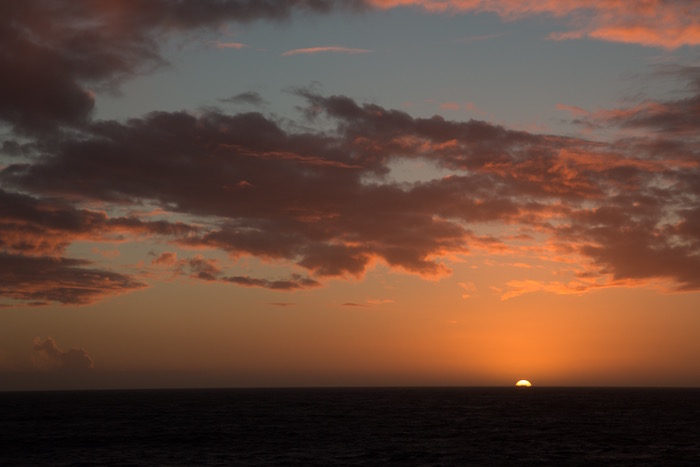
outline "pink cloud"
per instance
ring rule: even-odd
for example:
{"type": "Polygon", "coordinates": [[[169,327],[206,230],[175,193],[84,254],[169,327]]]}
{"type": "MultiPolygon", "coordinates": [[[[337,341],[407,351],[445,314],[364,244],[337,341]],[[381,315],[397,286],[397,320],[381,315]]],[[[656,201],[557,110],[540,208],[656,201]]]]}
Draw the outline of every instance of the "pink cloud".
{"type": "Polygon", "coordinates": [[[302,54],[334,53],[355,54],[359,54],[368,53],[372,50],[357,48],[352,48],[337,46],[318,46],[320,47],[303,48],[295,49],[282,53],[282,56],[290,56],[302,54]]]}
{"type": "Polygon", "coordinates": [[[219,49],[241,49],[249,47],[248,45],[242,43],[234,42],[222,42],[216,41],[211,43],[212,46],[219,49]]]}

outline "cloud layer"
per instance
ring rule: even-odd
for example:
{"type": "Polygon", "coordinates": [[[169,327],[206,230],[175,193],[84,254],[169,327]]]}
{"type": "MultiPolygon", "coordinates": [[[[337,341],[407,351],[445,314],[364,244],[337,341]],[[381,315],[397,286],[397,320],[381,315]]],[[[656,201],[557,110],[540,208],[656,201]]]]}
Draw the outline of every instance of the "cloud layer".
{"type": "MultiPolygon", "coordinates": [[[[179,257],[174,251],[156,257],[150,265],[193,280],[288,291],[320,286],[326,278],[360,278],[378,262],[396,270],[433,278],[450,274],[450,259],[478,252],[519,255],[559,264],[573,277],[554,283],[511,281],[504,299],[534,290],[577,294],[600,287],[661,282],[669,290],[700,290],[700,185],[698,115],[700,71],[691,67],[664,70],[689,83],[687,96],[674,100],[648,101],[627,108],[590,111],[571,107],[577,122],[591,128],[620,128],[626,137],[604,142],[511,130],[485,121],[414,117],[406,112],[304,89],[295,91],[302,103],[300,120],[289,123],[258,112],[228,113],[213,108],[197,112],[155,112],[125,121],[95,120],[90,115],[95,102],[90,86],[112,89],[132,74],[162,64],[157,43],[165,35],[233,21],[286,18],[294,9],[324,13],[336,8],[361,8],[361,1],[236,1],[187,3],[162,1],[150,2],[70,2],[7,2],[0,6],[0,67],[0,120],[12,131],[1,148],[10,163],[0,169],[0,297],[27,304],[83,304],[148,285],[146,274],[115,270],[67,255],[69,245],[82,241],[125,242],[151,237],[199,254],[179,257]],[[206,255],[223,252],[230,258],[253,257],[288,269],[285,276],[270,278],[232,272],[206,255]],[[408,183],[393,179],[392,165],[415,160],[448,172],[449,176],[408,183]],[[143,213],[145,205],[159,211],[161,219],[143,213]]],[[[619,2],[423,2],[375,1],[377,8],[416,3],[433,10],[494,11],[509,19],[528,14],[583,15],[584,33],[593,37],[619,20],[619,2]]],[[[652,14],[662,3],[650,2],[632,9],[631,24],[652,14]]],[[[266,101],[251,91],[225,101],[259,105],[266,101]]],[[[694,6],[678,1],[664,15],[687,14],[694,6]]],[[[667,38],[654,43],[666,47],[681,45],[667,38]]]]}
{"type": "MultiPolygon", "coordinates": [[[[0,175],[3,185],[36,194],[37,198],[5,192],[4,197],[23,207],[4,214],[9,238],[19,219],[38,236],[33,242],[8,247],[16,254],[23,250],[43,255],[62,250],[61,244],[84,235],[106,235],[113,229],[168,237],[182,246],[221,250],[234,257],[248,256],[297,265],[316,277],[361,277],[375,261],[423,276],[440,276],[450,272],[443,259],[475,250],[497,252],[514,248],[506,238],[478,233],[482,226],[509,225],[549,239],[540,254],[551,258],[569,254],[578,258],[576,291],[611,283],[659,278],[671,281],[676,289],[693,290],[700,288],[700,225],[697,221],[700,178],[697,159],[697,140],[686,138],[688,120],[670,130],[671,119],[650,118],[643,110],[618,112],[626,118],[613,121],[620,126],[643,126],[652,131],[623,142],[604,143],[515,131],[481,121],[453,122],[440,117],[420,118],[372,104],[359,104],[346,96],[322,96],[301,89],[306,116],[322,126],[334,123],[335,132],[293,132],[257,112],[229,115],[214,110],[197,115],[158,112],[126,122],[95,122],[85,125],[79,137],[52,138],[41,159],[7,166],[0,175]],[[174,214],[210,218],[211,224],[194,227],[188,224],[114,217],[74,208],[41,207],[40,197],[132,205],[153,204],[174,214]],[[392,161],[417,159],[454,171],[452,176],[408,184],[387,178],[392,161]],[[74,217],[66,238],[61,237],[68,212],[74,217]]],[[[194,278],[276,289],[291,289],[317,285],[317,281],[294,276],[289,280],[277,281],[225,275],[216,265],[194,258],[185,263],[194,278]]],[[[671,114],[688,111],[685,100],[657,104],[671,114]]],[[[110,283],[126,288],[137,287],[137,283],[115,276],[110,283]]],[[[75,268],[83,264],[56,262],[53,268],[75,268]]]]}

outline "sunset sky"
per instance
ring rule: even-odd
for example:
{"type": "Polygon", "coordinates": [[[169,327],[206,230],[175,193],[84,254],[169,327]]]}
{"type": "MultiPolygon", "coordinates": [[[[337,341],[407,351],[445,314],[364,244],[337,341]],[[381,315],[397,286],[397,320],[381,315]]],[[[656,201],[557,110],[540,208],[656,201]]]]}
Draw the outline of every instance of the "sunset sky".
{"type": "Polygon", "coordinates": [[[512,385],[524,377],[537,386],[700,386],[700,6],[696,0],[204,0],[30,0],[0,3],[0,389],[256,386],[512,385]]]}

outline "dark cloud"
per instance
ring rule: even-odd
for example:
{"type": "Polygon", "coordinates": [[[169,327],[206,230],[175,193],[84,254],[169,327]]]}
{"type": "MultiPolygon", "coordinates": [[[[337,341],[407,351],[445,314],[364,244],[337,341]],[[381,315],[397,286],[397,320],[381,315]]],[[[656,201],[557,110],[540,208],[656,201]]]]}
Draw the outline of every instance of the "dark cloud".
{"type": "Polygon", "coordinates": [[[119,217],[109,218],[105,212],[80,209],[65,201],[54,199],[44,199],[23,194],[5,191],[0,187],[0,249],[15,253],[42,255],[60,255],[70,243],[78,239],[98,241],[103,240],[119,240],[123,234],[135,234],[186,237],[195,233],[197,229],[181,222],[157,221],[146,221],[133,217],[119,217]]]}
{"type": "Polygon", "coordinates": [[[246,287],[260,287],[273,290],[288,291],[311,288],[320,286],[321,284],[312,278],[304,277],[293,273],[289,279],[277,280],[271,280],[258,278],[254,278],[247,276],[238,276],[224,277],[220,280],[227,282],[246,287]]]}
{"type": "Polygon", "coordinates": [[[266,104],[266,102],[259,93],[252,91],[248,91],[226,98],[220,99],[221,103],[222,102],[237,104],[247,104],[251,105],[260,106],[266,104]]]}
{"type": "Polygon", "coordinates": [[[44,305],[52,301],[67,304],[88,304],[107,296],[137,289],[146,286],[142,282],[128,275],[93,267],[89,261],[67,258],[63,256],[68,246],[77,241],[110,241],[119,242],[135,236],[156,236],[168,238],[184,238],[196,232],[195,228],[180,222],[142,220],[135,217],[109,217],[105,212],[80,209],[63,200],[42,198],[6,191],[0,188],[0,285],[0,295],[21,301],[28,305],[44,305]]]}
{"type": "Polygon", "coordinates": [[[298,274],[292,274],[288,279],[276,280],[246,276],[226,276],[218,261],[198,255],[190,258],[178,260],[175,253],[167,252],[160,255],[152,261],[152,264],[172,266],[175,276],[187,275],[190,279],[197,279],[210,282],[224,282],[246,287],[258,287],[283,291],[290,291],[321,286],[319,282],[311,278],[302,276],[298,274]]]}
{"type": "Polygon", "coordinates": [[[462,244],[467,232],[457,223],[435,217],[434,206],[419,187],[408,192],[397,186],[364,184],[363,174],[376,170],[374,161],[365,162],[363,152],[341,138],[331,138],[325,135],[289,133],[270,120],[256,113],[230,116],[212,112],[197,118],[186,113],[160,113],[123,123],[98,122],[91,126],[93,137],[60,142],[52,152],[56,155],[40,163],[11,165],[4,170],[1,177],[8,184],[53,195],[86,197],[110,202],[135,203],[150,200],[168,209],[190,214],[231,219],[228,223],[201,236],[182,239],[183,243],[224,249],[232,254],[246,254],[281,259],[290,259],[323,276],[361,275],[374,257],[381,257],[390,264],[418,273],[437,274],[444,269],[426,257],[443,249],[453,250],[462,244]]]}
{"type": "Polygon", "coordinates": [[[145,284],[125,274],[89,267],[91,263],[85,260],[39,256],[30,256],[0,252],[0,296],[29,303],[38,302],[42,304],[49,301],[58,302],[63,304],[82,305],[94,302],[107,296],[126,292],[145,287],[145,284]]]}
{"type": "Polygon", "coordinates": [[[222,274],[222,270],[218,266],[216,261],[204,258],[200,256],[196,256],[182,262],[189,268],[191,277],[207,281],[211,281],[216,280],[222,274]]]}
{"type": "MultiPolygon", "coordinates": [[[[162,224],[162,235],[169,235],[183,245],[220,249],[234,256],[247,255],[274,260],[293,261],[317,277],[361,277],[375,260],[411,272],[432,277],[450,272],[440,259],[446,255],[469,252],[470,246],[496,251],[506,248],[502,239],[474,234],[478,225],[515,224],[551,235],[562,250],[576,253],[595,265],[585,271],[614,279],[667,277],[683,288],[696,287],[692,258],[698,253],[697,227],[698,166],[680,160],[669,140],[634,139],[605,143],[515,131],[480,121],[456,122],[437,117],[421,118],[373,104],[360,104],[344,96],[324,97],[302,89],[308,118],[335,124],[335,132],[291,131],[259,113],[225,114],[210,110],[199,115],[159,112],[125,122],[95,122],[87,125],[79,138],[53,139],[40,150],[50,155],[34,162],[9,165],[0,174],[0,181],[11,187],[40,194],[123,204],[153,203],[165,210],[211,219],[211,224],[177,234],[174,224],[162,224]],[[418,159],[457,172],[449,177],[411,183],[392,182],[387,176],[392,161],[418,159]],[[633,252],[618,245],[632,230],[642,236],[636,260],[624,263],[633,252]],[[679,223],[672,229],[665,223],[675,216],[679,223]]],[[[183,260],[192,277],[281,290],[317,285],[314,278],[310,283],[229,276],[216,265],[183,260]]],[[[107,225],[126,223],[126,219],[113,219],[107,225]]]]}
{"type": "Polygon", "coordinates": [[[34,361],[36,365],[43,369],[69,371],[73,372],[78,371],[85,371],[93,369],[93,361],[87,352],[80,348],[72,348],[66,351],[58,347],[54,339],[49,336],[43,342],[38,338],[35,339],[33,347],[35,354],[34,361]]]}

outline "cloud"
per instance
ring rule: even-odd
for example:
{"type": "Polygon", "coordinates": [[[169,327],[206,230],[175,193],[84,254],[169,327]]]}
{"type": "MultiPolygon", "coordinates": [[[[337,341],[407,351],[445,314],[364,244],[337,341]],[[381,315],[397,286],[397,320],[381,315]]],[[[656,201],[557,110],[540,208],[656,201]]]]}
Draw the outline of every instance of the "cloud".
{"type": "Polygon", "coordinates": [[[177,253],[165,252],[153,260],[151,264],[170,266],[173,270],[176,277],[187,273],[189,278],[212,282],[228,283],[246,287],[258,287],[282,291],[291,291],[322,286],[319,282],[311,278],[302,276],[298,274],[293,274],[287,279],[272,280],[247,276],[226,276],[216,260],[206,258],[200,255],[185,259],[177,260],[177,253]]]}
{"type": "Polygon", "coordinates": [[[39,256],[27,256],[0,252],[0,296],[35,304],[42,304],[47,301],[54,301],[62,304],[81,305],[92,303],[107,296],[132,291],[147,285],[128,275],[111,271],[89,267],[91,263],[85,260],[39,256]]]}
{"type": "Polygon", "coordinates": [[[458,284],[463,291],[462,292],[461,296],[463,299],[467,299],[472,297],[475,292],[476,294],[477,290],[477,289],[476,285],[472,282],[459,282],[458,284]]]}
{"type": "MultiPolygon", "coordinates": [[[[134,217],[109,217],[105,212],[81,209],[55,198],[49,199],[0,190],[0,296],[8,297],[30,305],[46,304],[53,301],[65,304],[89,304],[111,295],[132,291],[147,286],[139,280],[129,275],[94,266],[92,262],[80,259],[68,258],[64,256],[69,245],[77,241],[100,241],[119,242],[152,236],[173,237],[185,237],[197,230],[193,227],[179,222],[141,220],[134,217]]],[[[110,252],[102,256],[107,257],[115,253],[110,252]]]]}
{"type": "Polygon", "coordinates": [[[177,262],[177,253],[173,252],[164,252],[152,260],[151,264],[157,265],[161,265],[174,266],[177,262]]]}
{"type": "Polygon", "coordinates": [[[501,300],[506,300],[514,298],[524,294],[535,292],[546,292],[560,295],[581,294],[586,292],[591,289],[594,285],[576,281],[568,283],[564,283],[557,281],[553,281],[549,282],[533,280],[512,280],[507,283],[508,290],[501,295],[501,300]]]}
{"type": "MultiPolygon", "coordinates": [[[[189,31],[204,28],[215,28],[227,21],[248,22],[261,19],[277,20],[287,18],[295,11],[326,13],[339,9],[360,9],[364,5],[358,0],[259,0],[205,0],[192,3],[171,0],[112,2],[42,0],[28,0],[19,2],[3,2],[0,6],[0,79],[0,120],[11,124],[18,130],[35,133],[55,130],[57,126],[80,126],[89,120],[95,101],[93,89],[114,91],[123,80],[139,72],[147,71],[166,64],[160,53],[157,40],[164,33],[189,31]]],[[[221,41],[222,46],[233,46],[221,41]]]]}
{"type": "Polygon", "coordinates": [[[647,0],[643,2],[634,2],[603,0],[522,1],[502,0],[368,0],[368,4],[378,8],[388,9],[404,6],[416,6],[432,12],[485,12],[494,13],[509,21],[517,20],[536,15],[544,15],[551,16],[571,25],[571,30],[552,34],[550,38],[556,40],[567,40],[585,37],[614,42],[632,43],[641,45],[673,49],[686,45],[700,45],[700,6],[695,0],[679,0],[670,2],[665,0],[647,0]]]}
{"type": "Polygon", "coordinates": [[[181,237],[186,237],[195,233],[197,228],[181,222],[171,222],[163,220],[154,221],[142,220],[135,217],[110,217],[103,211],[81,209],[65,201],[38,197],[6,191],[0,188],[0,248],[10,253],[33,255],[61,255],[69,244],[79,239],[95,241],[119,241],[125,233],[133,236],[142,235],[146,236],[151,235],[181,237]]]}
{"type": "Polygon", "coordinates": [[[205,258],[200,255],[184,260],[184,262],[190,270],[190,277],[208,281],[212,281],[217,279],[217,277],[221,275],[222,271],[215,260],[205,258]]]}
{"type": "Polygon", "coordinates": [[[444,109],[445,110],[459,110],[462,106],[458,103],[452,102],[446,102],[441,104],[440,103],[440,108],[444,109]]]}
{"type": "Polygon", "coordinates": [[[321,285],[320,283],[313,279],[303,277],[297,274],[292,274],[291,278],[280,280],[271,280],[258,278],[254,278],[247,276],[235,276],[223,277],[221,280],[225,282],[233,283],[241,286],[250,287],[259,287],[281,291],[290,291],[317,287],[321,285]]]}
{"type": "MultiPolygon", "coordinates": [[[[323,277],[360,277],[377,262],[428,278],[450,274],[447,259],[477,250],[493,253],[512,251],[509,239],[476,233],[485,225],[512,225],[548,238],[547,248],[540,251],[553,261],[576,261],[581,265],[574,273],[598,276],[605,283],[661,278],[672,281],[678,290],[700,289],[696,264],[700,243],[696,216],[700,168],[690,155],[698,143],[688,136],[695,120],[682,121],[681,114],[693,115],[692,97],[657,104],[679,118],[667,122],[649,116],[642,107],[620,114],[606,113],[606,123],[668,130],[619,141],[601,142],[516,131],[478,120],[454,121],[439,117],[421,118],[373,104],[362,104],[344,96],[323,96],[301,88],[297,94],[306,101],[303,112],[311,124],[334,130],[291,131],[259,113],[228,114],[206,110],[195,116],[181,112],[157,112],[124,123],[100,121],[86,125],[79,138],[52,139],[43,150],[49,157],[7,166],[0,173],[4,187],[37,194],[33,197],[4,192],[25,217],[37,216],[44,196],[59,193],[68,198],[123,205],[150,204],[175,214],[199,218],[197,229],[184,224],[156,224],[73,209],[96,232],[130,228],[164,235],[182,246],[221,250],[234,257],[251,256],[307,269],[311,277],[274,280],[226,273],[220,266],[203,259],[176,260],[192,278],[280,290],[292,290],[316,286],[323,277]],[[386,176],[396,160],[423,160],[453,173],[445,177],[406,184],[394,182],[386,176]],[[623,239],[632,234],[638,239],[625,245],[623,239]],[[635,266],[633,271],[624,264],[628,257],[635,266]]],[[[53,216],[44,216],[43,223],[57,222],[53,216]]],[[[175,261],[164,256],[154,262],[175,261]]]]}
{"type": "MultiPolygon", "coordinates": [[[[261,19],[276,20],[287,18],[297,10],[322,14],[338,10],[357,11],[368,7],[389,8],[406,5],[420,6],[430,11],[493,12],[510,21],[532,15],[549,15],[569,22],[574,29],[551,35],[555,40],[585,37],[669,48],[700,44],[700,6],[692,0],[665,1],[650,0],[632,5],[628,2],[601,0],[572,0],[557,2],[514,2],[506,0],[340,0],[220,1],[208,0],[196,3],[161,0],[150,2],[97,2],[78,0],[68,3],[57,0],[28,0],[20,2],[3,2],[0,11],[0,68],[5,71],[0,78],[0,119],[25,132],[53,131],[58,126],[81,126],[89,120],[95,105],[95,92],[114,92],[126,78],[164,65],[157,39],[167,33],[192,31],[203,28],[213,29],[228,21],[247,22],[261,19]],[[44,21],[51,17],[50,28],[44,21]]],[[[325,52],[364,53],[370,50],[335,46],[321,46],[287,51],[284,55],[325,52]]],[[[219,41],[213,44],[223,47],[241,48],[245,44],[219,41]]]]}
{"type": "Polygon", "coordinates": [[[364,303],[354,302],[345,302],[340,306],[349,307],[368,307],[386,304],[395,302],[394,300],[388,299],[367,299],[364,303]]]}
{"type": "Polygon", "coordinates": [[[367,49],[353,48],[344,47],[336,46],[318,46],[320,47],[303,48],[297,49],[293,49],[286,52],[282,53],[282,56],[290,56],[304,54],[332,53],[358,54],[368,53],[372,51],[367,49]]]}
{"type": "Polygon", "coordinates": [[[238,50],[249,47],[248,45],[242,43],[236,42],[225,42],[215,41],[210,44],[214,47],[221,49],[236,49],[238,50]]]}
{"type": "Polygon", "coordinates": [[[43,341],[38,337],[34,339],[34,343],[33,348],[35,353],[34,360],[35,365],[41,369],[50,370],[58,370],[74,372],[87,371],[92,369],[94,365],[92,359],[86,351],[80,348],[72,348],[66,351],[63,350],[57,346],[55,340],[49,336],[43,341]]]}
{"type": "Polygon", "coordinates": [[[238,104],[247,104],[259,106],[265,104],[266,102],[259,93],[252,91],[248,91],[226,98],[220,99],[221,102],[231,103],[238,104]]]}

